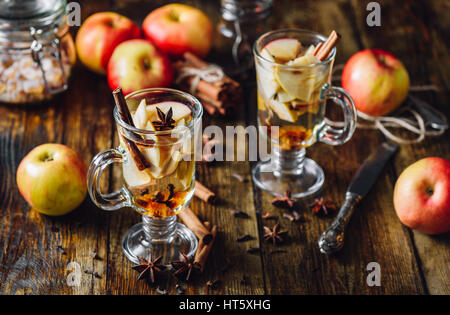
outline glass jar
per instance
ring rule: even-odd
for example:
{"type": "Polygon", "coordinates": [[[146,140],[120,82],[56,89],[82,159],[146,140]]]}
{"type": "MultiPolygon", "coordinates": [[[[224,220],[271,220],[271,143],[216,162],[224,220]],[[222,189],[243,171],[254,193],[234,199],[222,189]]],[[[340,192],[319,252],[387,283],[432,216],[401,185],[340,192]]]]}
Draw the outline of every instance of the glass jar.
{"type": "Polygon", "coordinates": [[[0,0],[0,102],[5,103],[19,104],[40,102],[50,99],[55,95],[67,90],[69,77],[76,58],[75,46],[67,24],[66,7],[66,0],[0,0]]]}
{"type": "Polygon", "coordinates": [[[228,54],[220,59],[222,64],[225,59],[225,68],[228,74],[235,77],[245,75],[240,79],[244,79],[246,73],[253,65],[253,57],[251,48],[255,40],[261,35],[269,30],[266,19],[270,15],[272,8],[272,0],[221,0],[221,19],[218,28],[222,37],[220,50],[228,54]],[[232,60],[228,60],[231,55],[232,60]]]}

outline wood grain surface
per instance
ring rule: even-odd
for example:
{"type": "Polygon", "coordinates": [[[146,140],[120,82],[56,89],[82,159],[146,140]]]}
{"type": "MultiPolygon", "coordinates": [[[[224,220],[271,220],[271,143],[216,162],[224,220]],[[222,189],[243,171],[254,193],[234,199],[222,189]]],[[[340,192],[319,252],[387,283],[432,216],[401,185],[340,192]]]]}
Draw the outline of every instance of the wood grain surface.
{"type": "MultiPolygon", "coordinates": [[[[450,294],[450,234],[431,236],[410,230],[398,221],[392,202],[393,187],[401,171],[415,161],[426,156],[437,156],[450,159],[449,131],[443,136],[425,139],[421,144],[404,145],[386,167],[372,190],[358,207],[348,227],[345,248],[334,256],[323,256],[317,246],[317,239],[332,221],[332,217],[311,216],[308,200],[302,202],[299,209],[301,220],[296,224],[283,217],[284,210],[271,205],[272,196],[257,189],[250,179],[240,183],[232,174],[240,174],[250,178],[251,162],[230,162],[198,163],[196,174],[198,180],[217,193],[219,200],[214,206],[195,199],[190,206],[203,221],[209,221],[218,226],[219,232],[204,273],[185,286],[187,294],[450,294]],[[263,225],[271,227],[277,222],[288,231],[287,241],[277,248],[263,240],[263,225]],[[381,286],[368,287],[366,280],[369,271],[365,268],[369,262],[380,263],[382,277],[381,286]],[[232,208],[242,210],[250,216],[246,219],[231,216],[232,208]],[[236,242],[236,238],[244,234],[252,235],[252,240],[245,242],[236,242]],[[276,220],[264,220],[260,215],[270,211],[276,216],[276,220]],[[220,280],[214,290],[206,286],[206,282],[220,280]],[[260,252],[247,254],[247,247],[260,247],[260,252]]],[[[19,193],[16,183],[16,170],[22,158],[35,146],[49,142],[64,143],[80,153],[88,166],[94,154],[118,144],[116,129],[112,115],[113,101],[105,78],[94,74],[77,63],[67,92],[42,107],[16,107],[0,104],[0,294],[147,294],[176,293],[174,280],[169,277],[159,288],[137,280],[137,275],[121,250],[121,238],[128,228],[141,219],[131,208],[108,213],[96,208],[88,198],[71,214],[57,218],[44,216],[31,209],[19,193]],[[75,266],[76,262],[82,273],[80,286],[69,286],[67,280],[75,266]],[[93,250],[100,259],[93,259],[93,250]]],[[[438,92],[415,93],[449,116],[448,104],[450,80],[449,36],[450,30],[448,1],[379,1],[382,9],[382,27],[367,27],[366,20],[368,0],[343,0],[299,1],[275,0],[272,15],[263,23],[266,29],[303,28],[327,34],[334,28],[342,35],[335,64],[342,64],[356,51],[366,48],[380,48],[390,51],[403,61],[410,74],[412,85],[433,84],[440,88],[438,92]]],[[[315,144],[307,153],[325,170],[326,181],[322,193],[324,197],[342,204],[349,181],[361,163],[385,138],[378,131],[358,129],[347,144],[337,147],[315,144]]],[[[83,19],[95,12],[111,10],[121,13],[141,24],[146,13],[168,1],[119,0],[85,1],[80,1],[83,19]]],[[[212,118],[205,115],[202,125],[256,125],[256,87],[254,74],[241,80],[246,96],[233,118],[212,118]]],[[[204,10],[215,23],[219,23],[219,1],[199,1],[184,1],[204,10]]],[[[121,171],[116,166],[107,172],[102,181],[103,190],[112,190],[121,186],[121,171]]],[[[227,53],[223,51],[225,39],[217,35],[210,60],[218,60],[227,53]]]]}

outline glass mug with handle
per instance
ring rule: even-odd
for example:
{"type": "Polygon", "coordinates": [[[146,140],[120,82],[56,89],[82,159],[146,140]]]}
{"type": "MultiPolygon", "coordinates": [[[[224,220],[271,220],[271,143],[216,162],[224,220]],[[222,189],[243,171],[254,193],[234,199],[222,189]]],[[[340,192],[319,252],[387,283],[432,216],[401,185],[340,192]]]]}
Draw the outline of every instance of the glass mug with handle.
{"type": "Polygon", "coordinates": [[[121,144],[117,148],[105,150],[96,155],[92,161],[88,173],[88,188],[91,199],[100,208],[106,210],[115,210],[125,207],[131,207],[142,215],[142,223],[137,224],[127,231],[122,241],[122,248],[127,257],[135,263],[139,263],[138,257],[146,258],[151,254],[153,258],[162,256],[162,263],[167,264],[179,258],[180,252],[192,257],[197,249],[198,241],[192,231],[182,224],[176,221],[176,214],[189,205],[194,193],[195,177],[195,144],[198,140],[202,111],[202,106],[196,98],[186,93],[177,90],[160,88],[140,90],[127,95],[125,99],[135,126],[130,125],[123,121],[117,107],[114,108],[114,116],[121,144]],[[100,178],[103,170],[111,163],[122,163],[124,184],[121,189],[112,193],[102,193],[100,189],[100,178]]]}
{"type": "Polygon", "coordinates": [[[318,45],[326,41],[327,37],[310,31],[291,29],[273,31],[263,35],[255,42],[254,51],[257,85],[258,121],[261,130],[272,142],[272,152],[269,160],[259,162],[252,171],[253,180],[260,189],[275,194],[284,194],[288,189],[292,196],[298,198],[309,196],[319,191],[324,182],[324,172],[314,161],[305,157],[306,148],[318,141],[333,145],[341,145],[350,139],[356,127],[356,110],[350,95],[341,88],[331,86],[331,72],[337,48],[333,48],[327,57],[321,61],[314,55],[318,45]],[[342,108],[344,115],[344,126],[341,130],[325,124],[325,112],[327,100],[335,102],[342,108]]]}

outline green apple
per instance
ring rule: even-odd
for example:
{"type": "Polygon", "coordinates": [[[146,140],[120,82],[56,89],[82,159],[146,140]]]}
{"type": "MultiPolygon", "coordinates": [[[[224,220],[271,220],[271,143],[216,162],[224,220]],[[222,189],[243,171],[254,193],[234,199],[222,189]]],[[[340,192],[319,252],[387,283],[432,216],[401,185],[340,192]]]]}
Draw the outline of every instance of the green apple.
{"type": "Polygon", "coordinates": [[[87,191],[86,181],[87,169],[81,157],[73,149],[61,144],[48,143],[37,146],[26,155],[21,162],[17,170],[16,180],[20,192],[26,201],[35,209],[41,213],[52,216],[57,216],[66,214],[78,207],[85,198],[87,191]]]}

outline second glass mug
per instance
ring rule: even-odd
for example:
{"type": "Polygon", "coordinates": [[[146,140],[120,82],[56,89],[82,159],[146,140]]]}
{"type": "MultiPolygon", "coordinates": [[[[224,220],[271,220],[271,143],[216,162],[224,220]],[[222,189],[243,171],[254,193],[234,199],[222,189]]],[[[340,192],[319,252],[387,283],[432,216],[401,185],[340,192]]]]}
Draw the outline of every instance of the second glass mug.
{"type": "Polygon", "coordinates": [[[325,60],[305,65],[293,65],[277,63],[264,49],[268,44],[274,41],[288,38],[298,40],[301,44],[303,50],[312,49],[320,43],[327,40],[326,36],[306,30],[289,29],[274,31],[264,34],[256,41],[253,49],[257,76],[258,104],[258,123],[260,127],[260,132],[265,133],[272,142],[272,151],[270,160],[259,162],[252,171],[252,176],[255,183],[260,189],[275,194],[284,194],[286,190],[290,190],[292,196],[298,198],[306,197],[314,194],[319,191],[324,182],[324,173],[320,166],[312,160],[305,157],[305,149],[318,141],[333,145],[341,145],[350,139],[354,132],[357,118],[355,106],[349,94],[345,90],[330,85],[332,68],[337,48],[333,48],[329,55],[325,60]],[[335,129],[325,123],[325,111],[327,99],[336,103],[342,108],[344,115],[344,129],[335,129]]]}
{"type": "Polygon", "coordinates": [[[139,263],[138,257],[146,258],[151,254],[154,259],[162,255],[161,262],[166,265],[179,258],[179,252],[192,257],[197,250],[198,242],[192,231],[176,220],[176,214],[188,206],[194,194],[195,174],[195,146],[200,134],[199,129],[203,109],[200,102],[189,94],[177,90],[160,88],[139,90],[126,96],[127,105],[135,120],[142,101],[146,101],[143,107],[144,113],[152,112],[157,115],[156,107],[167,115],[170,107],[172,114],[174,129],[162,128],[158,130],[140,129],[123,122],[116,106],[113,113],[121,144],[116,148],[103,151],[96,155],[92,161],[88,173],[88,188],[90,196],[94,203],[103,210],[117,210],[124,207],[130,207],[142,215],[142,222],[135,225],[128,230],[122,240],[122,248],[128,259],[135,263],[139,263]],[[120,190],[106,194],[100,191],[100,178],[103,170],[112,163],[121,163],[125,183],[120,190]],[[149,161],[150,167],[140,171],[135,162],[126,141],[133,142],[143,155],[149,161]]]}

